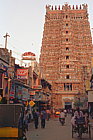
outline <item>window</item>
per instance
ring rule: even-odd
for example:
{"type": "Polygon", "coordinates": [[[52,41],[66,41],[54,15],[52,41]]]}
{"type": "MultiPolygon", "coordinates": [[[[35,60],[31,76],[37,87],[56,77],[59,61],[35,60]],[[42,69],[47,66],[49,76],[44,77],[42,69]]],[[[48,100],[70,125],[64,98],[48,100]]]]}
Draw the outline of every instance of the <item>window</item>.
{"type": "Polygon", "coordinates": [[[36,86],[36,78],[33,78],[33,82],[36,86]]]}
{"type": "Polygon", "coordinates": [[[66,56],[66,59],[69,59],[69,56],[66,56]]]}
{"type": "Polygon", "coordinates": [[[66,34],[68,34],[68,31],[66,31],[66,34]]]}
{"type": "Polygon", "coordinates": [[[66,20],[68,18],[67,14],[66,16],[66,20]]]}
{"type": "Polygon", "coordinates": [[[66,23],[66,26],[68,26],[68,23],[66,23]]]}
{"type": "Polygon", "coordinates": [[[72,91],[72,83],[64,83],[64,90],[67,91],[72,91]]]}
{"type": "Polygon", "coordinates": [[[67,74],[66,79],[69,79],[69,75],[68,76],[67,74]]]}
{"type": "Polygon", "coordinates": [[[69,65],[66,65],[66,68],[69,68],[69,65]]]}
{"type": "Polygon", "coordinates": [[[68,46],[67,48],[66,46],[66,50],[69,50],[68,46]]]}
{"type": "Polygon", "coordinates": [[[66,38],[66,41],[68,41],[68,38],[66,38]]]}

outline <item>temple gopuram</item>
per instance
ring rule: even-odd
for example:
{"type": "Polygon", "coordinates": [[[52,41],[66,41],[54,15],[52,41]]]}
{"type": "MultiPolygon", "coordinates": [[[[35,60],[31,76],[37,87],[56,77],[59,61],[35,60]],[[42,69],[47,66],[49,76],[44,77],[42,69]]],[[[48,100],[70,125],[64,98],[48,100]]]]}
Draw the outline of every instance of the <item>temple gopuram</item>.
{"type": "Polygon", "coordinates": [[[91,66],[92,46],[92,39],[89,20],[88,15],[88,5],[86,4],[79,5],[74,5],[72,6],[66,3],[64,5],[56,6],[47,5],[46,7],[46,11],[44,27],[42,42],[40,58],[40,68],[42,73],[42,77],[48,81],[52,86],[52,99],[53,107],[56,108],[65,108],[67,109],[74,108],[74,103],[76,99],[76,97],[85,93],[86,87],[86,82],[90,80],[91,74],[91,66]]]}

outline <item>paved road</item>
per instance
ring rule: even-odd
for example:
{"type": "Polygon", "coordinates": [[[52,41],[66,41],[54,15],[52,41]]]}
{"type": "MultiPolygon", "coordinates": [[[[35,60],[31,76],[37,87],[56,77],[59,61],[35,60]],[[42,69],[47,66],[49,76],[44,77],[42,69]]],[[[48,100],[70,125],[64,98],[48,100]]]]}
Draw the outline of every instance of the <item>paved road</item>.
{"type": "MultiPolygon", "coordinates": [[[[76,134],[73,139],[72,139],[71,134],[71,129],[70,118],[72,117],[68,116],[66,119],[66,124],[63,126],[59,123],[58,118],[49,120],[50,121],[46,121],[46,128],[42,129],[39,124],[39,128],[37,129],[34,128],[34,124],[32,123],[29,124],[29,131],[27,133],[27,140],[74,140],[78,140],[79,139],[76,134]]],[[[84,134],[82,140],[89,140],[88,138],[88,134],[84,134]]]]}

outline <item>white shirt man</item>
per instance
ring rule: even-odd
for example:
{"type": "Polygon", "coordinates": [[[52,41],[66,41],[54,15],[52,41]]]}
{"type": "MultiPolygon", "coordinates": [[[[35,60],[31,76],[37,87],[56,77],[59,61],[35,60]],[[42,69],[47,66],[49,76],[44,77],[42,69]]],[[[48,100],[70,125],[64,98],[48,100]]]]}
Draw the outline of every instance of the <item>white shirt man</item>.
{"type": "Polygon", "coordinates": [[[59,116],[59,118],[65,118],[65,113],[62,111],[59,116]]]}

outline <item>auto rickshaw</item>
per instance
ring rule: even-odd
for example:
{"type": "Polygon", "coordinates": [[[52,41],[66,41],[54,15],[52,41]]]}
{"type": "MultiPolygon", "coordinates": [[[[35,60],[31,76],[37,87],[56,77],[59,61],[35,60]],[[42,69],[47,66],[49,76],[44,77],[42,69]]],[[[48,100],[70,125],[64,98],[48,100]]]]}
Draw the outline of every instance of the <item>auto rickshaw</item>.
{"type": "Polygon", "coordinates": [[[24,126],[23,120],[24,116],[24,109],[23,105],[19,104],[0,104],[0,139],[2,139],[7,140],[5,139],[11,140],[9,139],[14,140],[27,140],[25,135],[24,126]]]}

